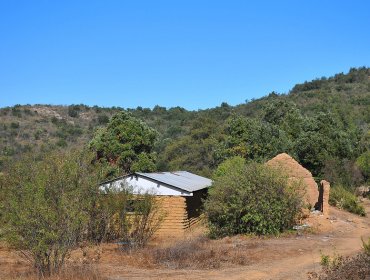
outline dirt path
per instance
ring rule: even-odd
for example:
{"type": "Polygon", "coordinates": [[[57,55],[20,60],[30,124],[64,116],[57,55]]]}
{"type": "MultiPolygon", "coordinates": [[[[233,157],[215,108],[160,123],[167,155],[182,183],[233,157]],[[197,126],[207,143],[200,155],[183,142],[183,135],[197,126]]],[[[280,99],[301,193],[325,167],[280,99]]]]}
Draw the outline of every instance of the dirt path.
{"type": "Polygon", "coordinates": [[[153,269],[137,269],[129,267],[105,264],[100,264],[101,271],[111,280],[130,279],[225,279],[247,279],[251,280],[264,279],[307,279],[309,272],[319,272],[321,268],[319,263],[321,258],[321,254],[333,255],[335,253],[342,255],[350,255],[354,254],[360,250],[362,245],[361,241],[361,237],[366,238],[370,237],[370,203],[368,200],[364,202],[368,216],[364,218],[342,211],[335,209],[331,209],[330,220],[323,217],[319,217],[315,220],[323,225],[324,231],[323,233],[281,238],[261,240],[257,241],[258,245],[250,249],[250,258],[247,265],[216,270],[187,270],[153,269]]]}

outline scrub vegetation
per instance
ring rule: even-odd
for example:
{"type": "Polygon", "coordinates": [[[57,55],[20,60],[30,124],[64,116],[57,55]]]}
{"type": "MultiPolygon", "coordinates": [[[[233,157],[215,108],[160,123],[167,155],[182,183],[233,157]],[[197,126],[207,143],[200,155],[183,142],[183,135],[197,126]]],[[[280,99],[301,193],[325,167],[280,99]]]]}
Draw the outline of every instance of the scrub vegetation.
{"type": "MultiPolygon", "coordinates": [[[[363,67],[328,78],[322,78],[296,85],[288,94],[271,93],[266,97],[235,106],[223,103],[218,107],[206,110],[188,111],[180,107],[168,108],[156,106],[152,109],[138,107],[134,109],[89,107],[84,105],[59,106],[37,105],[20,105],[0,109],[0,238],[32,262],[38,276],[70,275],[64,269],[72,251],[83,244],[99,244],[105,241],[118,241],[124,248],[140,250],[146,245],[157,229],[163,216],[151,193],[135,194],[128,187],[119,192],[99,189],[99,182],[133,171],[162,171],[185,170],[213,178],[214,183],[205,202],[205,212],[210,236],[216,238],[241,234],[276,235],[294,226],[302,208],[302,192],[282,174],[261,164],[281,152],[287,152],[313,173],[317,180],[324,178],[332,183],[331,204],[360,215],[366,213],[353,194],[356,187],[369,183],[370,115],[370,69],[363,67]]],[[[207,239],[175,244],[167,248],[151,251],[151,263],[179,268],[187,267],[214,268],[226,264],[245,264],[245,254],[239,250],[229,251],[225,246],[212,247],[212,240],[207,239]],[[185,260],[182,264],[177,263],[178,258],[185,260]]]]}

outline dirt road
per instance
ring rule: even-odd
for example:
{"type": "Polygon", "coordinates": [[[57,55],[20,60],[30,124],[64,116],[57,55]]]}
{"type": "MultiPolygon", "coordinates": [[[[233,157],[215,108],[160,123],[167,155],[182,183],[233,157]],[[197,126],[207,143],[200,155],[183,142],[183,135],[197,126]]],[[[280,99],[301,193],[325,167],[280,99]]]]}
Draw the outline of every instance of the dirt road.
{"type": "MultiPolygon", "coordinates": [[[[100,260],[93,264],[102,275],[110,280],[143,279],[192,279],[196,280],[205,279],[247,279],[251,280],[264,279],[308,279],[308,272],[319,272],[321,268],[319,263],[321,258],[321,254],[334,255],[332,254],[349,255],[354,254],[360,250],[362,245],[361,238],[368,238],[370,234],[370,201],[366,199],[364,203],[367,213],[367,217],[360,217],[331,207],[330,219],[319,216],[308,220],[307,223],[319,228],[321,232],[308,234],[306,233],[299,235],[294,234],[288,237],[272,238],[261,239],[257,238],[250,239],[246,238],[241,240],[247,251],[247,265],[224,267],[219,269],[205,270],[173,269],[154,268],[144,269],[132,264],[128,265],[117,252],[103,249],[100,260]]],[[[28,271],[31,267],[21,259],[17,253],[0,246],[0,279],[6,279],[16,271],[28,271]]]]}
{"type": "Polygon", "coordinates": [[[240,266],[215,270],[181,270],[159,269],[136,269],[131,267],[112,265],[105,263],[100,264],[101,271],[111,280],[128,279],[223,279],[247,279],[251,280],[264,279],[308,279],[308,272],[319,272],[321,268],[320,265],[321,254],[334,255],[332,254],[349,255],[354,254],[360,250],[362,245],[361,238],[368,238],[370,235],[370,203],[368,200],[364,202],[368,216],[366,217],[361,217],[333,208],[332,207],[329,219],[322,217],[316,217],[315,222],[320,224],[323,232],[316,234],[306,234],[299,236],[288,237],[259,240],[253,240],[259,245],[249,249],[250,257],[246,266],[240,266]]]}

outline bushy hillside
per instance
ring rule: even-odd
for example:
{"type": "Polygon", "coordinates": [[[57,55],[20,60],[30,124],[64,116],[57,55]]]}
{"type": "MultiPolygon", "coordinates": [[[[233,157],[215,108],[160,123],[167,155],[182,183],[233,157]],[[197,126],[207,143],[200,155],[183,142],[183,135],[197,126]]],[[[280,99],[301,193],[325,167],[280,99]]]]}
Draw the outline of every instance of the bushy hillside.
{"type": "MultiPolygon", "coordinates": [[[[159,170],[185,169],[209,176],[214,168],[224,159],[232,155],[240,155],[246,158],[261,161],[281,151],[289,152],[302,163],[315,171],[315,175],[319,176],[323,174],[337,176],[333,170],[326,170],[332,166],[347,164],[349,169],[354,168],[353,164],[359,155],[369,149],[370,97],[370,68],[351,69],[347,74],[341,73],[329,78],[322,78],[296,85],[288,94],[278,94],[274,92],[265,97],[235,106],[229,106],[226,102],[213,109],[194,111],[188,111],[181,107],[167,108],[156,106],[152,109],[145,108],[127,109],[133,116],[142,120],[159,132],[160,138],[156,145],[156,151],[158,156],[157,165],[159,170]],[[315,145],[324,147],[325,159],[311,158],[323,156],[323,150],[315,145]],[[328,141],[334,142],[325,146],[328,141]]],[[[85,145],[92,137],[96,128],[107,124],[111,116],[123,109],[115,107],[111,108],[90,107],[83,105],[60,106],[42,105],[17,105],[0,109],[0,167],[8,161],[28,151],[36,153],[58,149],[66,149],[85,145]]]]}

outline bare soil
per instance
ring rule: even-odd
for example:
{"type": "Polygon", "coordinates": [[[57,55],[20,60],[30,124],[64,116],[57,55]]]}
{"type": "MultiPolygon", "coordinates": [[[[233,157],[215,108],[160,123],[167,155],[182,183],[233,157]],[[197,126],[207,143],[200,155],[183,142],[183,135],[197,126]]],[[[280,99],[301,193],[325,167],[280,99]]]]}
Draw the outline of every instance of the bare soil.
{"type": "MultiPolygon", "coordinates": [[[[363,200],[367,213],[367,217],[360,217],[332,207],[328,218],[319,215],[308,218],[305,222],[311,226],[306,232],[300,233],[295,232],[282,237],[262,238],[240,236],[214,241],[213,246],[229,244],[230,251],[236,248],[245,250],[244,255],[246,259],[243,266],[231,263],[222,265],[217,269],[174,269],[153,263],[147,256],[144,251],[134,254],[123,253],[113,244],[105,244],[99,247],[76,250],[72,256],[72,263],[88,263],[96,268],[104,279],[114,280],[127,279],[248,279],[307,279],[312,272],[321,272],[320,260],[322,254],[330,255],[337,254],[348,256],[353,255],[360,251],[362,246],[361,238],[366,239],[370,237],[370,200],[363,200]]],[[[31,269],[28,263],[22,259],[19,253],[10,250],[4,245],[0,247],[0,279],[11,279],[12,275],[18,275],[31,269]]],[[[155,246],[159,247],[168,246],[169,241],[161,241],[155,246]]]]}

